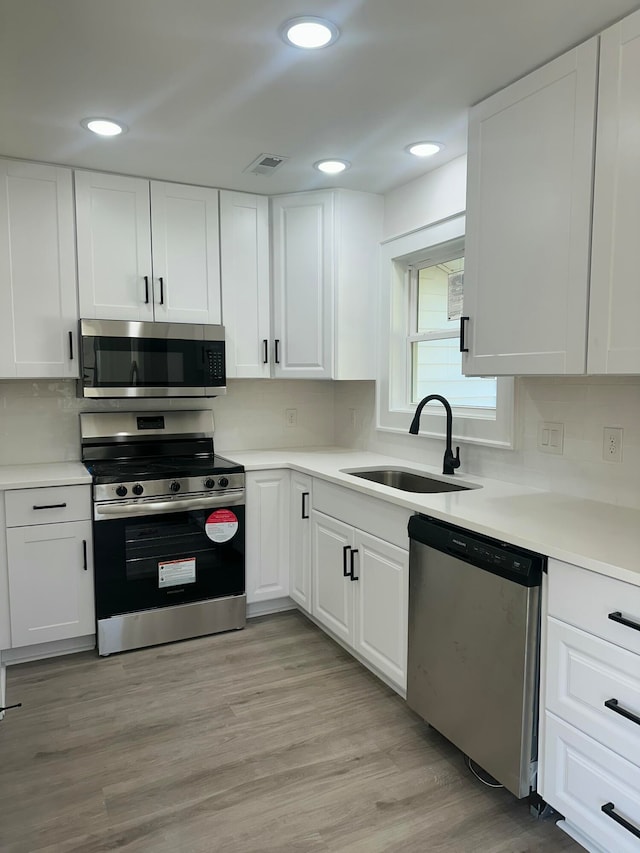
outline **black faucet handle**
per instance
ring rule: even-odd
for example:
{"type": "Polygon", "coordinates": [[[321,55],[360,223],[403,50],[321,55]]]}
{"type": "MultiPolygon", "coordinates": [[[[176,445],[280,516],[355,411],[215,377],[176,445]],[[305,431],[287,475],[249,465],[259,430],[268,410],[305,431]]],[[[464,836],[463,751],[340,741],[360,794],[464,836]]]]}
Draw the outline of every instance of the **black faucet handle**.
{"type": "Polygon", "coordinates": [[[456,452],[455,457],[452,458],[451,463],[451,464],[454,469],[460,467],[460,450],[459,446],[457,447],[456,448],[456,452]]]}

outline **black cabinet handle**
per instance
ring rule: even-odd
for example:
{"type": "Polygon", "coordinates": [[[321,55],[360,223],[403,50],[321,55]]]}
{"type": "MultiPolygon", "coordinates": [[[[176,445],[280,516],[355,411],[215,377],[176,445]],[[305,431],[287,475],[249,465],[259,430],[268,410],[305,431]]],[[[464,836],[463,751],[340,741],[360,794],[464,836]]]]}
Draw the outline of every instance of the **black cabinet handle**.
{"type": "Polygon", "coordinates": [[[70,330],[68,333],[69,347],[69,359],[72,360],[74,359],[73,342],[73,334],[70,330]]]}
{"type": "Polygon", "coordinates": [[[465,323],[469,321],[469,316],[460,316],[460,342],[459,349],[461,353],[470,352],[468,348],[465,344],[465,323]]]}
{"type": "Polygon", "coordinates": [[[266,364],[268,363],[268,339],[263,339],[263,363],[266,364]]]}
{"type": "Polygon", "coordinates": [[[149,304],[149,278],[148,276],[144,276],[145,288],[145,304],[149,304]]]}
{"type": "Polygon", "coordinates": [[[630,720],[640,726],[640,717],[632,712],[619,705],[618,700],[614,698],[604,701],[604,706],[614,712],[630,720]]]}
{"type": "Polygon", "coordinates": [[[276,364],[280,364],[279,355],[279,343],[280,343],[279,339],[275,339],[275,355],[274,360],[276,364]]]}
{"type": "Polygon", "coordinates": [[[67,504],[65,503],[59,503],[61,504],[47,505],[33,505],[33,510],[42,510],[51,509],[66,508],[67,504]]]}
{"type": "Polygon", "coordinates": [[[83,552],[83,568],[86,572],[88,570],[87,553],[87,544],[86,540],[82,540],[83,552]]]}
{"type": "Polygon", "coordinates": [[[302,504],[301,511],[301,515],[302,519],[308,519],[309,517],[308,510],[306,505],[306,501],[305,499],[309,497],[309,492],[303,492],[301,498],[302,498],[301,503],[302,504]]]}
{"type": "Polygon", "coordinates": [[[159,304],[162,305],[164,304],[164,286],[163,277],[159,277],[160,291],[160,300],[159,304]]]}
{"type": "Polygon", "coordinates": [[[350,577],[348,566],[348,553],[350,549],[350,546],[346,545],[343,548],[343,575],[345,578],[350,577]]]}
{"type": "Polygon", "coordinates": [[[605,814],[624,828],[636,837],[640,839],[640,829],[635,826],[615,812],[615,805],[611,802],[602,805],[601,809],[605,814]]]}
{"type": "Polygon", "coordinates": [[[356,577],[354,573],[354,555],[360,552],[356,549],[352,549],[350,556],[350,581],[358,581],[360,577],[356,577]]]}
{"type": "Polygon", "coordinates": [[[632,629],[640,631],[640,623],[627,619],[623,617],[621,611],[617,611],[608,614],[608,619],[609,619],[632,629]]]}
{"type": "Polygon", "coordinates": [[[8,710],[14,709],[22,707],[22,703],[18,703],[7,706],[1,707],[0,708],[0,713],[4,712],[8,710]]]}

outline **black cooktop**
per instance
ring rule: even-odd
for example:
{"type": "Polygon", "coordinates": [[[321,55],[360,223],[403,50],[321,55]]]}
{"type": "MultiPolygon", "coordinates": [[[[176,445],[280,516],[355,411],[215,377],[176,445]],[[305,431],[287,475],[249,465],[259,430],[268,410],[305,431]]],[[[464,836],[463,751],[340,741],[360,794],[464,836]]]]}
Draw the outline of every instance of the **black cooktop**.
{"type": "Polygon", "coordinates": [[[117,459],[85,461],[85,465],[92,476],[95,484],[102,484],[159,479],[204,476],[225,473],[244,473],[244,466],[217,455],[202,457],[167,457],[160,459],[155,457],[128,459],[117,459]]]}

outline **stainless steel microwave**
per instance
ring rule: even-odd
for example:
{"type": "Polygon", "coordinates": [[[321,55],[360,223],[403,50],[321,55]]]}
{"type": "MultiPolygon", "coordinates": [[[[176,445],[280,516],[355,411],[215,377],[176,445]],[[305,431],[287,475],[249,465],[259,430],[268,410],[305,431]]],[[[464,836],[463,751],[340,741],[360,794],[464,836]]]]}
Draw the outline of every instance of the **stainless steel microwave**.
{"type": "Polygon", "coordinates": [[[110,320],[80,320],[81,377],[78,382],[78,396],[94,398],[171,397],[209,397],[226,393],[226,376],[224,326],[218,325],[201,325],[110,320]]]}

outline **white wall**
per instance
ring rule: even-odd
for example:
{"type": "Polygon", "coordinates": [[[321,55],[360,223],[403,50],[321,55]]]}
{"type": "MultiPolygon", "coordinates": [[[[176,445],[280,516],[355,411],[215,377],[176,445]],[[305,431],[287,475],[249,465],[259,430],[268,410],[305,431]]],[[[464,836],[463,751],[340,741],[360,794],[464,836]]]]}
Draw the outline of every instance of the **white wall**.
{"type": "Polygon", "coordinates": [[[79,416],[80,411],[149,410],[170,406],[176,408],[212,407],[216,426],[215,450],[222,455],[241,449],[333,444],[334,431],[333,383],[326,381],[274,380],[229,380],[227,395],[205,401],[199,400],[94,401],[78,399],[75,394],[75,381],[56,381],[0,380],[0,465],[76,460],[80,458],[79,416]],[[297,411],[297,427],[285,426],[285,411],[294,407],[297,411]]]}

